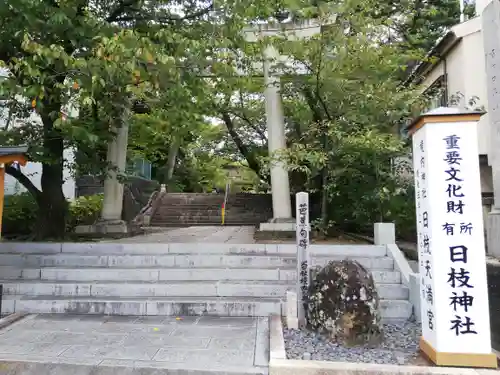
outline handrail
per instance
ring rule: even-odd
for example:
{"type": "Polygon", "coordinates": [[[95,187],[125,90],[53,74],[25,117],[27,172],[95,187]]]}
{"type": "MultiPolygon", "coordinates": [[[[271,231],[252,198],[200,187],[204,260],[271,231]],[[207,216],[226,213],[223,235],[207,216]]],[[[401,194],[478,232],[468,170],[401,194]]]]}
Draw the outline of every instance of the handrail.
{"type": "Polygon", "coordinates": [[[227,199],[230,187],[230,181],[229,179],[226,183],[224,199],[221,209],[221,225],[224,225],[225,223],[225,209],[227,201],[227,199]]]}

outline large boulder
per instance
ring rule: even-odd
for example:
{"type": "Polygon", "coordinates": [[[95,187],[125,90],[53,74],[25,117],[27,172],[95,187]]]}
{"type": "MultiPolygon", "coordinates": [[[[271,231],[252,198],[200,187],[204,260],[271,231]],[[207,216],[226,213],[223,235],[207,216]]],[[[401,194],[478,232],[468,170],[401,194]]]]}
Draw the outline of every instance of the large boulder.
{"type": "Polygon", "coordinates": [[[378,310],[379,300],[372,274],[356,261],[344,260],[342,261],[331,261],[325,267],[316,269],[313,273],[309,289],[307,304],[307,318],[309,326],[314,330],[328,334],[331,339],[340,341],[350,345],[370,343],[377,343],[382,339],[381,318],[378,310]]]}

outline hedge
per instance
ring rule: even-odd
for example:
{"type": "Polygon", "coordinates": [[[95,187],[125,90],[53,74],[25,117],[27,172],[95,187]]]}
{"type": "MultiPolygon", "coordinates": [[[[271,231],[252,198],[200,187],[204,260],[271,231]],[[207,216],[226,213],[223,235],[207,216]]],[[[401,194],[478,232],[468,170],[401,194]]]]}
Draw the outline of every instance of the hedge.
{"type": "MultiPolygon", "coordinates": [[[[30,235],[33,231],[36,222],[38,207],[34,198],[30,193],[22,193],[20,194],[5,196],[2,226],[2,235],[8,238],[30,235]]],[[[67,224],[67,231],[71,233],[77,225],[86,225],[94,223],[99,217],[101,211],[103,198],[101,193],[96,195],[80,197],[70,203],[67,224]]]]}

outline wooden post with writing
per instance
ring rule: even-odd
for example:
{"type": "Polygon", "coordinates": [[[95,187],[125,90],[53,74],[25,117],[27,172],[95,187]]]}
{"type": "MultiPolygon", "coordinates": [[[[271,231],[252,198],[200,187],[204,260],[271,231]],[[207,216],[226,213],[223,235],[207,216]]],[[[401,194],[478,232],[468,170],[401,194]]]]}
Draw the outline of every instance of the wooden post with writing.
{"type": "Polygon", "coordinates": [[[297,251],[297,301],[299,325],[304,326],[306,322],[306,307],[310,273],[310,265],[309,246],[310,240],[309,209],[309,197],[307,192],[300,192],[296,194],[296,229],[297,251]]]}

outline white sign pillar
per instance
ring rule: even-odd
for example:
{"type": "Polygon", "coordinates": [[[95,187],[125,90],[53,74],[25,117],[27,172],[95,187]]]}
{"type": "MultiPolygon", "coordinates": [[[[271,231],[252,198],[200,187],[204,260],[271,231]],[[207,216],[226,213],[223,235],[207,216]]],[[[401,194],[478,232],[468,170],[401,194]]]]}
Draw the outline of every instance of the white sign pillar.
{"type": "Polygon", "coordinates": [[[296,228],[297,250],[297,301],[299,325],[304,326],[306,321],[305,310],[305,303],[307,303],[307,297],[310,279],[310,264],[311,266],[309,248],[310,239],[309,210],[309,197],[307,192],[300,192],[296,194],[296,228]]]}
{"type": "Polygon", "coordinates": [[[452,108],[439,108],[419,117],[409,128],[413,138],[413,159],[415,180],[419,261],[419,271],[422,279],[421,292],[422,335],[419,347],[435,365],[497,368],[497,359],[491,349],[490,325],[483,226],[476,125],[482,113],[464,113],[452,108]]]}

